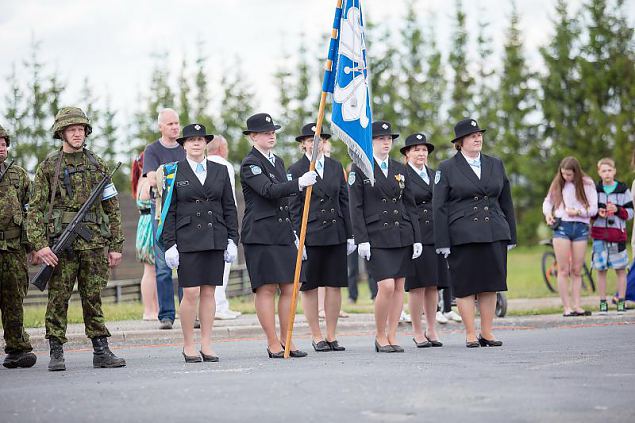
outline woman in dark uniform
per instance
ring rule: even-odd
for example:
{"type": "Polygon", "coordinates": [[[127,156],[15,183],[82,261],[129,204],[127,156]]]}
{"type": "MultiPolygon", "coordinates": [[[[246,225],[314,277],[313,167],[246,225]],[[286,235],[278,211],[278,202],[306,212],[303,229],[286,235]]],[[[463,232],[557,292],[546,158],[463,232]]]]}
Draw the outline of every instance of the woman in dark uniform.
{"type": "Polygon", "coordinates": [[[180,305],[180,317],[184,340],[183,355],[186,362],[215,361],[219,360],[211,347],[211,335],[215,310],[215,287],[223,284],[224,261],[231,262],[236,259],[238,238],[237,212],[226,167],[205,159],[206,144],[213,139],[213,135],[206,134],[205,126],[198,124],[184,126],[182,136],[177,140],[186,150],[186,159],[178,162],[172,193],[162,235],[164,245],[166,262],[172,268],[178,268],[179,286],[183,288],[183,298],[180,305]],[[200,357],[194,347],[194,327],[197,299],[199,303],[198,315],[201,329],[200,357]]]}
{"type": "Polygon", "coordinates": [[[441,163],[435,175],[433,200],[435,244],[437,251],[448,259],[452,288],[466,331],[466,346],[470,348],[481,346],[499,346],[503,343],[496,339],[491,330],[495,313],[497,291],[506,291],[507,253],[516,243],[515,219],[509,181],[502,162],[497,158],[481,154],[484,129],[480,129],[476,121],[469,118],[458,122],[454,128],[455,137],[452,141],[458,153],[452,158],[441,163]],[[475,303],[477,299],[481,318],[481,331],[477,338],[474,322],[475,303]]]}
{"type": "MultiPolygon", "coordinates": [[[[341,307],[341,288],[347,286],[347,254],[356,249],[352,234],[349,210],[348,190],[342,165],[337,161],[325,156],[322,148],[324,142],[330,138],[330,134],[322,133],[318,153],[316,168],[319,177],[313,188],[309,210],[306,239],[307,259],[303,265],[306,280],[301,286],[303,309],[312,334],[312,346],[317,352],[346,350],[343,346],[339,345],[335,335],[337,323],[341,307]],[[319,325],[318,287],[325,287],[325,301],[324,306],[327,335],[323,338],[319,325]]],[[[316,123],[309,123],[302,128],[302,132],[295,140],[300,142],[305,155],[288,169],[292,179],[297,179],[309,170],[310,160],[314,148],[313,141],[316,123]]],[[[299,235],[305,197],[304,193],[291,197],[291,212],[296,230],[299,235]]]]}
{"type": "MultiPolygon", "coordinates": [[[[241,164],[240,176],[245,202],[245,214],[243,219],[241,236],[244,247],[247,268],[255,298],[255,306],[259,321],[266,335],[268,344],[267,351],[270,358],[284,358],[284,348],[280,341],[286,336],[289,323],[288,317],[293,289],[293,282],[297,252],[297,241],[289,209],[289,196],[297,195],[306,187],[315,184],[317,173],[307,172],[295,180],[288,178],[283,160],[271,152],[276,144],[276,131],[281,127],[275,124],[269,114],[259,113],[247,119],[247,129],[242,132],[248,136],[254,146],[241,164]],[[280,323],[280,339],[276,333],[275,314],[275,295],[279,288],[280,292],[278,303],[278,315],[280,323]]],[[[303,357],[307,354],[290,345],[290,353],[292,357],[303,357]]]]}
{"type": "Polygon", "coordinates": [[[420,256],[422,249],[419,226],[417,222],[414,200],[408,188],[409,182],[405,166],[397,161],[389,158],[389,153],[394,140],[399,135],[391,133],[391,126],[388,122],[378,121],[372,124],[374,167],[374,187],[369,179],[357,166],[353,166],[349,176],[351,213],[354,236],[360,257],[369,261],[368,268],[371,275],[377,280],[378,290],[375,302],[375,315],[376,331],[375,348],[377,352],[404,352],[403,348],[398,345],[396,335],[397,327],[402,309],[405,277],[412,275],[412,260],[420,256]]]}
{"type": "Polygon", "coordinates": [[[447,288],[447,263],[445,259],[435,253],[433,226],[432,200],[433,188],[432,184],[434,172],[427,166],[428,156],[434,149],[434,145],[428,142],[424,134],[416,133],[407,137],[405,144],[399,151],[406,156],[406,178],[408,182],[408,189],[412,192],[417,208],[417,218],[421,233],[423,248],[422,256],[414,260],[414,273],[405,280],[405,290],[409,293],[408,300],[414,334],[413,341],[418,348],[432,347],[441,347],[442,343],[438,339],[435,326],[438,300],[438,288],[447,288]],[[422,312],[425,316],[428,329],[424,332],[421,320],[422,312]]]}

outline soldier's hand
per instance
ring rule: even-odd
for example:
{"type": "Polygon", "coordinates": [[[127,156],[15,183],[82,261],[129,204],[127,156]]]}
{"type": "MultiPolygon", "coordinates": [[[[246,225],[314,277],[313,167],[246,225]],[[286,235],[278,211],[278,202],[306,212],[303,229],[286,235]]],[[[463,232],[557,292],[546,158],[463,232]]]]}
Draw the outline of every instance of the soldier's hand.
{"type": "Polygon", "coordinates": [[[39,258],[36,253],[37,252],[31,251],[28,255],[28,262],[32,265],[37,265],[41,264],[41,262],[39,258]]]}
{"type": "Polygon", "coordinates": [[[108,255],[109,267],[113,268],[117,266],[121,263],[122,259],[122,253],[116,252],[109,252],[108,255]]]}
{"type": "Polygon", "coordinates": [[[53,252],[50,247],[45,247],[40,250],[36,252],[37,259],[41,262],[49,266],[55,267],[58,263],[58,258],[53,252]]]}

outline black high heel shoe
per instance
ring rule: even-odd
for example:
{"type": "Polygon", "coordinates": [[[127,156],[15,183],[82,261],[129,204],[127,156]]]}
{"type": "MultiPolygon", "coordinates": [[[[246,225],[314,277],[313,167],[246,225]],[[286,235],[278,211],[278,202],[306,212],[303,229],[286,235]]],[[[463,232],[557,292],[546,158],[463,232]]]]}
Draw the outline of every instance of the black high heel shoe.
{"type": "Polygon", "coordinates": [[[418,342],[417,343],[416,338],[413,337],[412,339],[415,344],[417,348],[427,348],[432,347],[432,343],[426,338],[426,340],[422,342],[418,342]]]}
{"type": "Polygon", "coordinates": [[[386,345],[383,346],[378,343],[377,339],[375,339],[375,348],[376,352],[387,353],[391,353],[396,352],[390,344],[386,345]]]}
{"type": "Polygon", "coordinates": [[[195,356],[189,356],[185,354],[184,350],[182,350],[182,354],[186,363],[198,363],[202,362],[202,361],[201,357],[197,355],[195,356]]]}
{"type": "Polygon", "coordinates": [[[481,347],[498,347],[503,345],[502,341],[496,340],[489,340],[479,335],[478,337],[478,341],[481,347]]]}
{"type": "Polygon", "coordinates": [[[219,357],[218,356],[208,355],[200,351],[201,356],[203,360],[203,362],[217,362],[219,361],[219,357]]]}
{"type": "Polygon", "coordinates": [[[466,339],[466,347],[469,348],[476,348],[480,347],[480,343],[477,339],[477,341],[467,341],[466,339]]]}
{"type": "Polygon", "coordinates": [[[430,343],[432,347],[442,347],[443,345],[443,343],[437,340],[433,340],[429,338],[428,339],[427,333],[424,333],[424,336],[429,343],[430,343]]]}
{"type": "Polygon", "coordinates": [[[280,351],[281,352],[272,353],[268,347],[267,346],[267,351],[269,358],[277,358],[281,359],[284,358],[284,350],[280,351]]]}

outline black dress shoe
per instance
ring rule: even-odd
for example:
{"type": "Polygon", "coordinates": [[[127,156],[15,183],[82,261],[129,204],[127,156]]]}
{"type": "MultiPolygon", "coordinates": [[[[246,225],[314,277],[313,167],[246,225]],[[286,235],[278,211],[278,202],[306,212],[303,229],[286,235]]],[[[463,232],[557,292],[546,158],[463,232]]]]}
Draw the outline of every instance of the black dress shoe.
{"type": "Polygon", "coordinates": [[[200,351],[201,356],[203,360],[203,362],[219,362],[219,358],[218,356],[208,355],[200,351]]]}
{"type": "Polygon", "coordinates": [[[480,347],[480,344],[478,340],[476,341],[470,341],[472,342],[466,341],[466,347],[469,348],[476,348],[480,347]]]}
{"type": "Polygon", "coordinates": [[[318,352],[324,352],[331,351],[331,347],[328,342],[322,340],[318,342],[312,341],[312,345],[315,351],[318,352]]]}
{"type": "Polygon", "coordinates": [[[403,353],[405,351],[404,348],[398,345],[394,344],[390,344],[390,345],[393,349],[394,352],[403,353]]]}
{"type": "Polygon", "coordinates": [[[336,351],[345,351],[346,348],[342,346],[340,346],[337,340],[332,340],[334,341],[326,341],[329,346],[330,346],[331,350],[336,351]]]}
{"type": "Polygon", "coordinates": [[[279,352],[273,353],[267,347],[267,351],[269,358],[284,358],[284,350],[283,350],[279,352]]]}
{"type": "Polygon", "coordinates": [[[415,344],[417,348],[427,348],[432,347],[432,343],[426,337],[426,341],[421,342],[417,342],[416,340],[417,339],[413,337],[412,339],[415,344]]]}
{"type": "Polygon", "coordinates": [[[437,340],[433,340],[429,338],[428,339],[427,333],[424,333],[424,336],[430,343],[432,347],[442,347],[443,345],[443,343],[437,340]]]}
{"type": "Polygon", "coordinates": [[[375,338],[375,348],[376,352],[387,353],[391,353],[396,352],[390,344],[386,345],[383,346],[379,344],[377,340],[375,338]]]}
{"type": "Polygon", "coordinates": [[[496,340],[490,340],[483,338],[480,334],[478,337],[478,341],[481,347],[498,347],[503,345],[502,341],[496,340]]]}
{"type": "MultiPolygon", "coordinates": [[[[295,358],[300,358],[305,357],[309,354],[305,352],[298,349],[294,350],[290,350],[290,357],[295,358]]],[[[285,346],[281,344],[281,345],[284,351],[285,347],[285,346]]],[[[284,356],[284,352],[283,350],[283,354],[284,356]]]]}
{"type": "Polygon", "coordinates": [[[182,354],[186,363],[198,363],[202,362],[202,361],[201,357],[197,355],[195,356],[189,356],[185,354],[184,350],[183,349],[182,354]]]}

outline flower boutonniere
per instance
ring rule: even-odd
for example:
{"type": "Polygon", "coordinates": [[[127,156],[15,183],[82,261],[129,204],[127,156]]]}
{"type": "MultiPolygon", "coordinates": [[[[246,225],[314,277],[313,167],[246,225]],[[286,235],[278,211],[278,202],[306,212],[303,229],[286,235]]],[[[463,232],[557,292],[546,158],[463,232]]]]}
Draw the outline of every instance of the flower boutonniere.
{"type": "Polygon", "coordinates": [[[399,184],[400,189],[404,189],[405,185],[405,178],[402,174],[398,174],[394,176],[396,177],[395,178],[399,184]]]}

